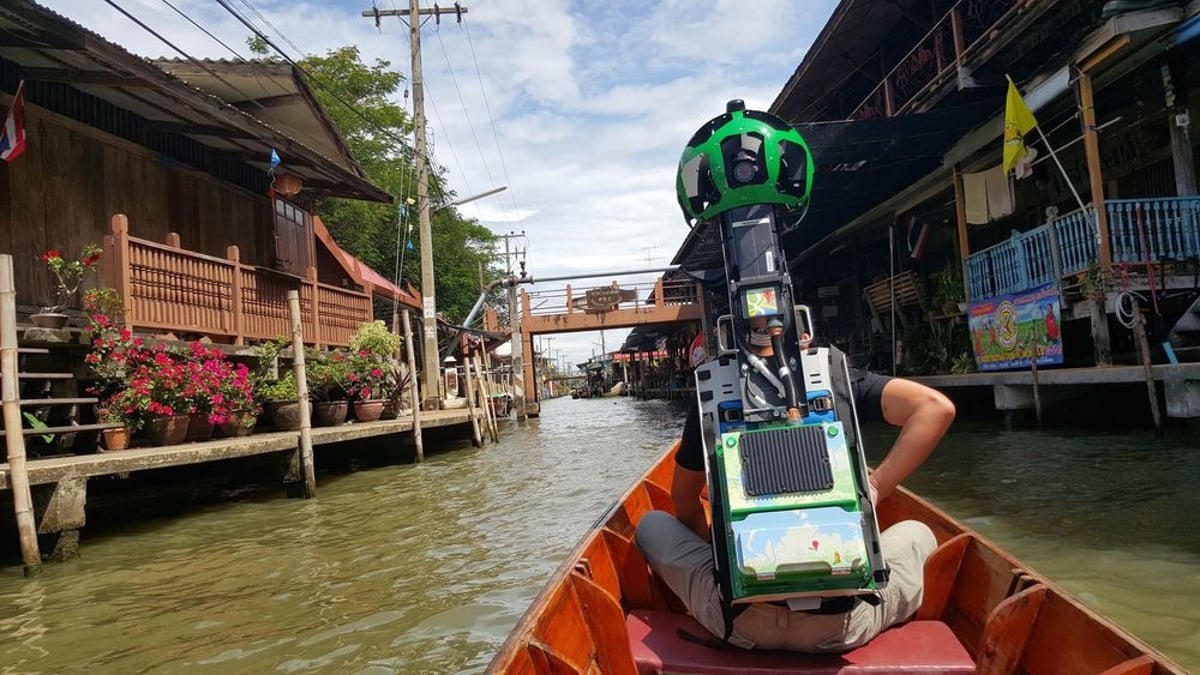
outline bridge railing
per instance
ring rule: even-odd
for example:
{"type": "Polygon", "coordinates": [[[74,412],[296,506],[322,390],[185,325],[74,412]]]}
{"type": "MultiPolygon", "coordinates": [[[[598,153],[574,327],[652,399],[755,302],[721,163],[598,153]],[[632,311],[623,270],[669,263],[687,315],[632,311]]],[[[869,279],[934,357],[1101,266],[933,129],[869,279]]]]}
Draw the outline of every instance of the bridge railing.
{"type": "Polygon", "coordinates": [[[629,285],[620,285],[615,281],[607,285],[598,285],[579,288],[569,284],[562,288],[540,289],[524,294],[525,300],[523,311],[528,316],[542,316],[581,313],[597,310],[597,306],[590,303],[603,297],[605,311],[692,304],[699,301],[695,282],[686,279],[666,280],[659,278],[652,282],[642,282],[629,285]]]}

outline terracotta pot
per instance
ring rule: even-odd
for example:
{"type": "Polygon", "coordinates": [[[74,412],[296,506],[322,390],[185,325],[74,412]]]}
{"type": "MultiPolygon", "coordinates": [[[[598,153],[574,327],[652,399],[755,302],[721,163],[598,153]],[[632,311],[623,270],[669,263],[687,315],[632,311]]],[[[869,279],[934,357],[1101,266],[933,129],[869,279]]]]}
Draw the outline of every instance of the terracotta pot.
{"type": "Polygon", "coordinates": [[[298,400],[291,401],[272,401],[268,403],[273,426],[278,430],[285,431],[292,431],[297,430],[301,427],[300,414],[300,404],[298,400]]]}
{"type": "Polygon", "coordinates": [[[185,441],[205,441],[210,439],[213,435],[214,425],[209,419],[207,413],[191,413],[189,416],[189,423],[185,441]]]}
{"type": "Polygon", "coordinates": [[[107,429],[102,430],[102,434],[105,450],[110,451],[115,451],[128,449],[131,435],[131,429],[127,427],[107,429]]]}
{"type": "Polygon", "coordinates": [[[30,316],[32,323],[37,327],[53,329],[60,329],[66,326],[69,319],[68,315],[62,313],[52,312],[34,314],[30,316]]]}
{"type": "Polygon", "coordinates": [[[189,426],[189,415],[183,414],[181,415],[152,417],[146,421],[145,430],[147,441],[154,446],[165,446],[182,444],[187,434],[189,426]]]}
{"type": "MultiPolygon", "coordinates": [[[[220,429],[225,436],[232,437],[241,437],[250,435],[253,431],[257,421],[257,416],[250,410],[232,411],[226,421],[220,425],[220,429]]],[[[298,414],[298,402],[296,405],[298,414]]]]}
{"type": "Polygon", "coordinates": [[[350,406],[348,401],[334,401],[332,402],[321,402],[313,403],[313,421],[319,426],[338,426],[345,422],[350,406]]]}
{"type": "Polygon", "coordinates": [[[354,406],[355,417],[360,422],[374,422],[380,419],[384,409],[386,401],[379,399],[377,400],[355,401],[354,406]]]}

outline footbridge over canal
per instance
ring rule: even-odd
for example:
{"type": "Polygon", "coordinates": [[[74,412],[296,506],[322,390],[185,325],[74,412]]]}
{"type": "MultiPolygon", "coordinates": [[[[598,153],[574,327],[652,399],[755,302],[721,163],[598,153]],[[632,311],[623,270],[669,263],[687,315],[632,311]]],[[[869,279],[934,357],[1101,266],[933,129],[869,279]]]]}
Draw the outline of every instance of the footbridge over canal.
{"type": "MultiPolygon", "coordinates": [[[[616,279],[600,284],[567,284],[550,288],[520,289],[519,328],[523,354],[533,354],[534,336],[703,321],[703,297],[698,283],[690,278],[674,278],[666,274],[651,281],[621,283],[616,279]]],[[[537,414],[539,406],[535,358],[526,358],[523,364],[523,389],[528,413],[537,414]]],[[[616,275],[610,273],[590,278],[611,278],[616,275]]]]}

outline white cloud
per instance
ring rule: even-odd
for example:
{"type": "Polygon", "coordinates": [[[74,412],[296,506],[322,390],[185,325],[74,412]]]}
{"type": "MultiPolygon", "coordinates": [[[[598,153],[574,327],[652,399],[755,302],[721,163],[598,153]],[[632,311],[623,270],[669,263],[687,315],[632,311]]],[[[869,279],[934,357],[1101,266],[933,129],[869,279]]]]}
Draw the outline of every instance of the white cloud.
{"type": "MultiPolygon", "coordinates": [[[[498,233],[524,230],[528,236],[528,269],[537,277],[645,267],[647,255],[655,267],[668,263],[688,232],[673,195],[675,163],[688,138],[702,123],[722,112],[727,99],[742,98],[750,108],[766,109],[787,80],[836,4],[834,0],[665,0],[651,4],[635,0],[577,3],[566,0],[475,0],[459,26],[452,17],[426,22],[421,39],[427,114],[436,160],[448,169],[450,186],[463,198],[505,184],[507,191],[458,208],[498,233]]],[[[311,1],[251,0],[252,5],[294,43],[312,54],[355,43],[366,60],[383,59],[409,77],[408,27],[397,19],[384,19],[379,29],[360,13],[372,3],[352,0],[311,1]]],[[[151,57],[179,55],[105,4],[94,0],[40,0],[43,4],[138,54],[151,57]]],[[[195,57],[230,58],[234,56],[158,0],[117,0],[120,4],[195,57]]],[[[212,0],[171,1],[244,56],[249,30],[212,0]]],[[[552,345],[577,362],[590,356],[600,333],[558,336],[552,345]]],[[[605,343],[610,350],[623,340],[628,330],[608,330],[605,343]]],[[[271,32],[270,38],[294,57],[300,54],[271,32]]],[[[397,0],[376,0],[382,9],[408,5],[397,0]]],[[[607,279],[577,281],[577,289],[607,279]]]]}

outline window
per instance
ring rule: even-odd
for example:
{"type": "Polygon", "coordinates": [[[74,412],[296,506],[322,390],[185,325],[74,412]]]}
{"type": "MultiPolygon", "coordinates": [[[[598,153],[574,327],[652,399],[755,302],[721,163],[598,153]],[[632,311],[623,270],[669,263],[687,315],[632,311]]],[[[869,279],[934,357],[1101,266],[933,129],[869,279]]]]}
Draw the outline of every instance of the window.
{"type": "Polygon", "coordinates": [[[314,265],[311,246],[313,234],[310,214],[304,210],[278,197],[275,202],[274,225],[275,229],[276,269],[299,276],[305,276],[309,267],[314,265]]]}

